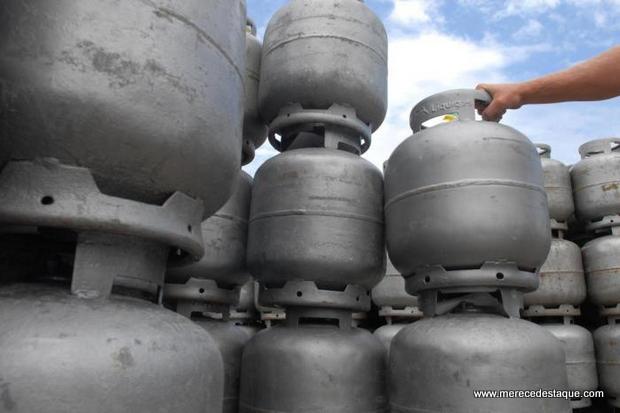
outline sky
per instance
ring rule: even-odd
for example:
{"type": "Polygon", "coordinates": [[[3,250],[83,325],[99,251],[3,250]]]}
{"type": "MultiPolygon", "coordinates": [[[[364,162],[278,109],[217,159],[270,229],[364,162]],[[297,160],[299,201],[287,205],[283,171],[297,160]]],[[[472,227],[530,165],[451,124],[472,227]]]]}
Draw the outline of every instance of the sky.
{"type": "MultiPolygon", "coordinates": [[[[510,82],[523,81],[569,67],[596,55],[620,42],[620,0],[365,0],[366,4],[381,18],[387,30],[389,40],[388,113],[383,124],[373,136],[372,146],[364,156],[380,168],[398,144],[412,134],[409,128],[409,112],[416,103],[425,97],[449,89],[474,87],[479,83],[510,82]]],[[[508,113],[502,121],[526,134],[532,141],[551,144],[553,157],[569,165],[579,161],[578,147],[589,140],[620,135],[620,98],[599,102],[582,102],[528,106],[508,113]]],[[[271,15],[288,0],[248,0],[248,15],[256,22],[261,40],[271,15]]],[[[251,174],[267,159],[277,154],[267,143],[257,151],[256,160],[245,168],[251,174]]]]}

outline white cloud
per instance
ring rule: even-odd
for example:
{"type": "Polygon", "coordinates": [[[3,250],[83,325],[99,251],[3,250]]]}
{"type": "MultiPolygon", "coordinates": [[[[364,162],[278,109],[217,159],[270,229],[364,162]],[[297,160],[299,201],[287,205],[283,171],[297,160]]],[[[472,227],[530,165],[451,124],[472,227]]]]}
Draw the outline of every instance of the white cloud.
{"type": "MultiPolygon", "coordinates": [[[[498,5],[496,0],[458,0],[463,7],[473,7],[491,17],[499,11],[512,13],[514,18],[525,20],[520,39],[499,38],[489,34],[480,39],[472,40],[452,34],[441,24],[443,20],[438,5],[430,0],[381,0],[395,5],[386,24],[390,32],[389,65],[389,111],[384,123],[374,136],[371,148],[364,156],[380,168],[399,143],[411,135],[409,124],[409,113],[413,105],[429,95],[452,88],[470,88],[481,82],[493,83],[520,80],[510,76],[540,76],[539,54],[552,51],[556,54],[561,45],[531,42],[532,37],[538,32],[541,18],[534,15],[546,11],[554,15],[556,23],[569,18],[559,6],[561,1],[584,10],[587,2],[594,8],[588,12],[593,16],[598,7],[620,0],[584,0],[579,6],[579,0],[510,0],[498,5]],[[513,71],[512,64],[526,62],[531,68],[531,75],[513,71]],[[509,45],[514,39],[525,41],[525,45],[509,45]]],[[[554,149],[554,157],[568,163],[575,162],[578,157],[577,148],[587,140],[620,133],[620,118],[616,115],[620,107],[620,100],[609,103],[589,103],[531,106],[515,111],[509,111],[503,122],[522,131],[534,141],[549,143],[554,149]]],[[[267,144],[257,151],[257,160],[246,168],[251,171],[276,152],[267,144]]]]}
{"type": "Polygon", "coordinates": [[[501,70],[513,59],[508,51],[494,45],[488,46],[436,31],[417,35],[391,37],[389,52],[389,112],[383,125],[373,137],[373,143],[365,157],[380,167],[399,143],[411,134],[409,127],[409,112],[414,105],[425,97],[438,92],[455,88],[472,88],[481,81],[496,82],[505,80],[501,70]]]}
{"type": "Polygon", "coordinates": [[[440,1],[426,0],[393,0],[393,10],[389,17],[390,20],[401,25],[419,25],[432,24],[439,21],[440,17],[436,14],[440,5],[440,1]]]}
{"type": "Polygon", "coordinates": [[[525,39],[529,38],[536,37],[541,33],[543,29],[543,25],[537,20],[533,19],[529,19],[527,23],[514,33],[513,37],[516,39],[525,39]]]}

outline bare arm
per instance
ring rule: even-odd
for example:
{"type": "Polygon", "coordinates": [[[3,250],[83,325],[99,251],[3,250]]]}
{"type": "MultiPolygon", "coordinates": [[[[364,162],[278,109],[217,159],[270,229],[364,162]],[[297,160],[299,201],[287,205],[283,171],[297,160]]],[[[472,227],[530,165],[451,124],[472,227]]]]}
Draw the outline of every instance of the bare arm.
{"type": "Polygon", "coordinates": [[[493,97],[493,102],[480,113],[487,120],[499,120],[508,109],[516,109],[527,104],[541,104],[571,101],[591,101],[609,99],[620,95],[620,45],[609,50],[587,61],[566,70],[521,83],[507,84],[480,84],[476,88],[487,90],[493,97]]]}

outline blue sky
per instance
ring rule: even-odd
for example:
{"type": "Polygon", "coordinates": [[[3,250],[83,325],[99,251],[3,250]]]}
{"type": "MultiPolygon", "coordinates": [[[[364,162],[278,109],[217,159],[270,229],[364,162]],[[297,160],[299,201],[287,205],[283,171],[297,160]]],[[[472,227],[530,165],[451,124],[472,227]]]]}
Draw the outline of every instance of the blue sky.
{"type": "MultiPolygon", "coordinates": [[[[428,95],[448,89],[473,87],[480,82],[508,82],[525,80],[559,70],[589,58],[620,42],[620,0],[365,0],[366,4],[383,20],[389,35],[389,107],[387,119],[374,136],[372,147],[364,156],[379,166],[400,142],[410,135],[408,124],[409,111],[414,104],[428,95]]],[[[553,147],[552,157],[569,164],[579,161],[578,146],[591,139],[620,135],[620,98],[602,102],[574,103],[530,106],[508,113],[502,122],[520,130],[533,141],[548,143],[553,147]]],[[[261,37],[271,16],[287,0],[248,0],[248,15],[255,20],[261,37]]],[[[267,143],[257,153],[257,159],[245,169],[252,172],[266,159],[277,154],[267,143]]]]}

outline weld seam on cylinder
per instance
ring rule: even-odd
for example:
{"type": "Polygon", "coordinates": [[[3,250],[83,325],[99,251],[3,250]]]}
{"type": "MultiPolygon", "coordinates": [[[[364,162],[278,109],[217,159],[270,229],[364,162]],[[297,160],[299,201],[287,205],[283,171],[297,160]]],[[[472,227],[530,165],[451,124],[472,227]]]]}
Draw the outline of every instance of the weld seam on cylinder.
{"type": "Polygon", "coordinates": [[[542,276],[545,275],[564,274],[571,274],[582,275],[583,273],[583,271],[575,270],[558,270],[560,271],[555,271],[541,272],[540,270],[539,274],[542,276]]]}
{"type": "Polygon", "coordinates": [[[392,407],[396,407],[397,409],[414,413],[441,413],[440,411],[432,410],[417,408],[412,408],[401,405],[398,404],[394,402],[390,402],[390,406],[392,407]]]}
{"type": "Polygon", "coordinates": [[[186,17],[170,9],[163,7],[156,7],[156,14],[158,12],[175,19],[180,22],[194,29],[201,39],[205,40],[218,51],[218,53],[222,55],[232,67],[237,74],[242,83],[244,82],[244,76],[231,57],[227,53],[225,49],[221,46],[199,26],[186,17]]]}
{"type": "Polygon", "coordinates": [[[383,225],[383,219],[379,219],[368,216],[341,212],[297,209],[291,209],[289,210],[283,210],[267,213],[257,214],[251,217],[250,223],[260,220],[275,217],[298,216],[321,216],[341,218],[346,218],[369,222],[374,223],[379,225],[383,225]]]}
{"type": "Polygon", "coordinates": [[[288,413],[288,412],[276,410],[268,409],[264,409],[253,406],[240,400],[239,402],[239,406],[242,407],[247,410],[252,411],[259,413],[288,413]]]}
{"type": "Polygon", "coordinates": [[[342,36],[332,35],[322,35],[319,34],[315,35],[302,35],[285,39],[280,42],[275,44],[264,53],[267,55],[291,42],[315,38],[326,39],[333,39],[340,40],[351,43],[359,45],[366,48],[372,52],[380,58],[383,62],[387,64],[387,57],[369,45],[361,41],[342,36]]]}
{"type": "Polygon", "coordinates": [[[244,224],[248,224],[248,220],[240,217],[229,214],[223,213],[217,213],[212,216],[236,222],[244,224]]]}
{"type": "Polygon", "coordinates": [[[471,186],[505,186],[521,188],[536,191],[546,195],[546,193],[541,186],[513,180],[488,180],[468,179],[425,186],[406,191],[394,197],[386,202],[385,207],[386,209],[390,207],[395,203],[407,198],[422,194],[444,190],[468,187],[471,186]]]}
{"type": "Polygon", "coordinates": [[[566,364],[569,365],[593,365],[597,362],[594,361],[584,360],[582,361],[566,361],[566,364]]]}
{"type": "Polygon", "coordinates": [[[611,267],[613,268],[608,268],[593,270],[589,270],[585,271],[586,276],[587,275],[591,275],[599,273],[608,272],[613,272],[615,273],[620,272],[620,268],[616,267],[611,267]]]}
{"type": "Polygon", "coordinates": [[[599,182],[587,185],[585,185],[578,187],[574,187],[573,190],[574,193],[593,187],[596,187],[606,185],[620,185],[620,181],[619,180],[615,180],[613,181],[599,182]]]}

